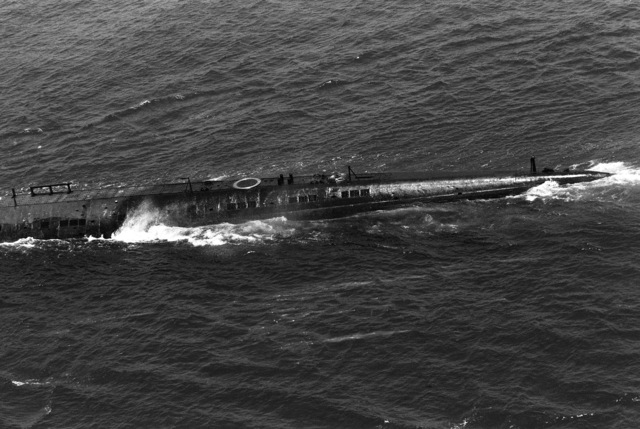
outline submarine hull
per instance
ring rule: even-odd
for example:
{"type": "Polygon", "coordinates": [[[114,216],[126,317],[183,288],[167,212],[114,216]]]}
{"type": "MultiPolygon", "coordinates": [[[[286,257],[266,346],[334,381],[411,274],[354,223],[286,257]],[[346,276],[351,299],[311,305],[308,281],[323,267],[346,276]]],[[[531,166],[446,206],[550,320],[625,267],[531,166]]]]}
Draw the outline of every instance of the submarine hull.
{"type": "Polygon", "coordinates": [[[10,194],[0,197],[0,241],[10,241],[30,237],[41,239],[62,239],[92,237],[110,238],[126,220],[142,215],[155,222],[172,226],[191,227],[225,223],[239,223],[283,216],[290,220],[315,220],[342,217],[366,211],[381,210],[414,203],[440,203],[461,200],[498,198],[522,193],[551,179],[562,185],[597,180],[609,174],[589,171],[554,173],[427,173],[378,173],[355,176],[350,168],[348,174],[335,178],[319,175],[291,177],[286,180],[282,177],[260,179],[252,178],[224,181],[205,181],[90,190],[71,189],[71,184],[35,186],[27,192],[10,194]]]}

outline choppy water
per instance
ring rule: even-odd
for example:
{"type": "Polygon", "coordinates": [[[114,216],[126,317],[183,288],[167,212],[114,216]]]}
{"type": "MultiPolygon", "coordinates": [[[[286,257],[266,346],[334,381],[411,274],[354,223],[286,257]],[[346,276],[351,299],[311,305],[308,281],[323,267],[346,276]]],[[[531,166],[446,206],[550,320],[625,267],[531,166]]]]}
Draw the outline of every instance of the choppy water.
{"type": "Polygon", "coordinates": [[[284,219],[187,229],[152,225],[143,216],[130,222],[113,240],[48,241],[28,240],[0,245],[0,428],[636,428],[640,412],[640,6],[628,1],[501,2],[331,1],[319,3],[288,1],[160,1],[7,1],[0,3],[0,140],[2,189],[68,180],[87,185],[172,181],[180,177],[212,177],[332,171],[350,164],[358,171],[433,169],[526,169],[530,154],[549,167],[580,164],[616,174],[605,180],[563,188],[547,184],[517,198],[407,207],[324,222],[292,222],[284,219]]]}

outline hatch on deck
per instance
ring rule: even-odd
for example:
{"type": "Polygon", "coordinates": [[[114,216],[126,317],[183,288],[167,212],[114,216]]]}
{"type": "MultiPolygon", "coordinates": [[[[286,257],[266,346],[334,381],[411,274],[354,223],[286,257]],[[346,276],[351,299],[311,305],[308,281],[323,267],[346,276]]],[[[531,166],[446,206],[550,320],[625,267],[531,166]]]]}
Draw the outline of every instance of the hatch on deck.
{"type": "Polygon", "coordinates": [[[62,194],[64,193],[69,194],[72,192],[71,187],[71,182],[65,183],[45,185],[35,186],[31,186],[30,189],[31,196],[45,195],[62,194]],[[42,192],[43,189],[48,191],[42,192]]]}

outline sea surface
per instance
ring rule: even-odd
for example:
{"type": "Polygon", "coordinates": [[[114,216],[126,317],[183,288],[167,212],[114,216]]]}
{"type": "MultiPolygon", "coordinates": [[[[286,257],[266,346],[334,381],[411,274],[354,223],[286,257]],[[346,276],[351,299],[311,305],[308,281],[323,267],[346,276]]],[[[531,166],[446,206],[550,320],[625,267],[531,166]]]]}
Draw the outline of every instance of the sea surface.
{"type": "Polygon", "coordinates": [[[71,181],[78,186],[113,186],[197,179],[344,171],[349,164],[355,171],[528,170],[529,157],[535,155],[540,168],[587,168],[614,173],[605,180],[564,187],[546,183],[519,197],[440,204],[419,204],[328,221],[296,222],[283,219],[179,229],[141,219],[128,224],[113,239],[27,240],[0,244],[0,428],[308,428],[437,429],[640,428],[640,2],[621,0],[389,0],[261,1],[110,0],[2,0],[0,6],[0,186],[3,199],[12,188],[71,181]]]}

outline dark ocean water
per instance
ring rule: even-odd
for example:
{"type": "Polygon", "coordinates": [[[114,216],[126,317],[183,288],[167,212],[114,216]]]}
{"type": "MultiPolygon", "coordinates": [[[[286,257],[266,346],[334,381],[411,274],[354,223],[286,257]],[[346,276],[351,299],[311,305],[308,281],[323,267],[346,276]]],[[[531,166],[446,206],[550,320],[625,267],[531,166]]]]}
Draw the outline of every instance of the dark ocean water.
{"type": "Polygon", "coordinates": [[[5,1],[0,2],[0,182],[3,194],[11,188],[66,180],[88,186],[175,181],[178,177],[207,178],[342,170],[349,163],[356,171],[526,169],[530,154],[549,167],[580,165],[616,174],[606,180],[563,188],[547,184],[516,198],[407,207],[323,222],[294,222],[284,219],[197,228],[172,228],[138,219],[111,240],[44,241],[26,240],[0,245],[0,428],[466,428],[638,428],[640,422],[640,5],[626,0],[508,1],[249,1],[5,1]]]}

